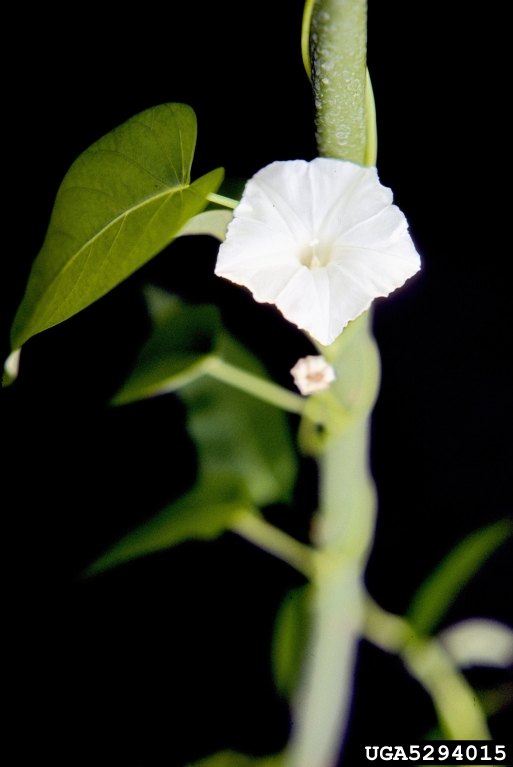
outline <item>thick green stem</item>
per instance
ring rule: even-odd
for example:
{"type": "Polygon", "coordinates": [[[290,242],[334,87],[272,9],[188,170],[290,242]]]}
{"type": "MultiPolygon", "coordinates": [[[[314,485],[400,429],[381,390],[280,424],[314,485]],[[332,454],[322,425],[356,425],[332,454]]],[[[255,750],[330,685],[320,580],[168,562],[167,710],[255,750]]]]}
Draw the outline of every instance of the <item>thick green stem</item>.
{"type": "MultiPolygon", "coordinates": [[[[347,342],[335,342],[326,352],[338,375],[330,391],[344,411],[354,416],[340,422],[334,433],[328,433],[319,463],[320,473],[320,506],[315,526],[314,543],[323,554],[316,560],[318,566],[313,579],[314,595],[312,602],[311,630],[302,677],[293,705],[293,728],[285,759],[285,767],[331,767],[335,766],[344,735],[351,702],[357,646],[363,627],[364,605],[363,573],[373,535],[376,504],[375,493],[369,467],[369,417],[379,385],[379,358],[370,327],[370,312],[365,312],[341,335],[348,334],[347,342]]],[[[376,143],[367,132],[375,123],[366,106],[371,97],[366,70],[366,36],[367,0],[317,0],[313,8],[311,24],[312,77],[316,111],[317,140],[320,155],[360,163],[374,164],[376,143]]]]}
{"type": "Polygon", "coordinates": [[[286,767],[331,767],[336,763],[350,708],[357,646],[363,628],[364,600],[363,574],[373,535],[376,503],[374,487],[369,469],[369,416],[377,392],[379,380],[379,359],[376,345],[370,332],[370,312],[354,321],[348,343],[341,346],[339,355],[332,360],[337,372],[337,379],[331,390],[341,406],[354,414],[344,429],[337,434],[328,434],[325,449],[319,458],[320,476],[320,507],[315,525],[314,536],[318,554],[313,582],[315,587],[312,611],[312,630],[302,680],[293,705],[293,732],[287,753],[286,767]]]}
{"type": "Polygon", "coordinates": [[[366,0],[317,0],[313,10],[311,25],[312,74],[315,100],[318,150],[321,156],[338,158],[364,164],[367,139],[366,112],[366,51],[367,5],[366,0]]]}

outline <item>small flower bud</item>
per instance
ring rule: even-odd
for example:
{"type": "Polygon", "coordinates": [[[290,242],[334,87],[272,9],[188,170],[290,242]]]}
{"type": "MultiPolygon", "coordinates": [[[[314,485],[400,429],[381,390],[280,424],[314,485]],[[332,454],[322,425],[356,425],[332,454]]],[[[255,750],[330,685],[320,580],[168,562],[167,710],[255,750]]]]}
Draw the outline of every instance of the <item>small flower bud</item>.
{"type": "Polygon", "coordinates": [[[299,391],[304,395],[319,392],[329,388],[336,377],[334,369],[325,359],[322,355],[309,355],[303,358],[300,358],[290,372],[299,391]]]}

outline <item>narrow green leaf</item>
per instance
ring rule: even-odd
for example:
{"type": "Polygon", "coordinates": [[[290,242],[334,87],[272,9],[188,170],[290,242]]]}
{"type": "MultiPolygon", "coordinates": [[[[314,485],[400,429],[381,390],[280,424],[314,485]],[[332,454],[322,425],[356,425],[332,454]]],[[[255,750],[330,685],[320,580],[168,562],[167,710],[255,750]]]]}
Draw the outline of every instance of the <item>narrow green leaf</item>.
{"type": "Polygon", "coordinates": [[[196,119],[192,108],[182,104],[163,104],[140,113],[102,138],[79,156],[66,175],[58,192],[45,241],[32,269],[25,294],[15,318],[11,333],[12,349],[17,349],[31,336],[65,320],[100,298],[169,244],[188,220],[206,208],[206,196],[217,190],[223,178],[223,169],[217,169],[190,184],[190,171],[196,139],[196,119]]]}
{"type": "Polygon", "coordinates": [[[310,587],[307,585],[290,591],[286,596],[276,617],[272,651],[272,665],[277,691],[285,698],[290,700],[298,683],[308,636],[310,587]]]}
{"type": "Polygon", "coordinates": [[[216,350],[221,329],[220,315],[216,307],[208,305],[196,306],[183,304],[177,297],[150,285],[144,290],[153,325],[152,334],[139,353],[133,371],[111,403],[117,405],[124,404],[154,395],[163,391],[172,391],[199,376],[204,374],[204,364],[216,350]]]}
{"type": "Polygon", "coordinates": [[[194,539],[209,540],[218,537],[230,524],[235,515],[248,508],[248,504],[243,502],[240,487],[236,477],[219,475],[214,478],[206,478],[196,487],[177,501],[166,507],[152,519],[123,538],[88,568],[84,575],[91,576],[138,557],[174,546],[186,540],[194,539]]]}
{"type": "Polygon", "coordinates": [[[472,533],[456,546],[419,588],[414,597],[408,610],[407,617],[417,632],[421,634],[430,634],[435,628],[458,594],[489,557],[512,533],[513,525],[507,520],[503,520],[472,533]]]}
{"type": "Polygon", "coordinates": [[[283,763],[283,754],[279,754],[265,757],[256,758],[247,756],[240,753],[227,750],[188,765],[188,767],[280,767],[283,763]]]}

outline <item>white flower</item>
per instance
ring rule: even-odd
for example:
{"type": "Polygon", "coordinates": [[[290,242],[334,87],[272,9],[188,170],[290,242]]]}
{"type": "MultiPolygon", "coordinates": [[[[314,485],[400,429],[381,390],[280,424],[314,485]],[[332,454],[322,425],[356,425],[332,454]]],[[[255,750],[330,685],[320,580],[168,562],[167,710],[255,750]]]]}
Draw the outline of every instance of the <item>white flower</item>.
{"type": "Polygon", "coordinates": [[[221,244],[215,273],[250,288],[256,301],[274,303],[287,319],[308,332],[323,345],[331,344],[347,324],[368,308],[375,297],[387,295],[400,286],[420,269],[420,260],[409,234],[405,217],[393,203],[391,190],[381,185],[375,168],[366,168],[349,162],[326,158],[317,158],[310,162],[301,160],[273,163],[259,171],[247,184],[241,201],[228,228],[225,242],[221,244]]]}
{"type": "Polygon", "coordinates": [[[325,359],[322,355],[309,355],[303,358],[300,358],[290,371],[294,379],[294,382],[302,395],[306,395],[328,389],[336,377],[334,369],[325,359]]]}

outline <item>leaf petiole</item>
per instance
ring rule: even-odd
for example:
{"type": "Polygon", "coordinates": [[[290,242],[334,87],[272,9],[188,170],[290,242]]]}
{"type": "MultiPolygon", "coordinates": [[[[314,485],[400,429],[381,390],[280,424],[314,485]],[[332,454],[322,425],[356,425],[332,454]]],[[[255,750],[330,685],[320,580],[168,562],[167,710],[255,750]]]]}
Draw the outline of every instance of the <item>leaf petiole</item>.
{"type": "Polygon", "coordinates": [[[208,362],[205,371],[208,375],[233,386],[277,407],[287,411],[302,414],[306,400],[301,396],[289,391],[285,388],[243,370],[226,362],[219,357],[211,357],[208,362]]]}
{"type": "Polygon", "coordinates": [[[315,551],[307,545],[301,543],[294,538],[256,514],[248,511],[243,511],[233,519],[229,526],[230,530],[252,543],[289,564],[310,579],[314,574],[314,563],[315,551]]]}
{"type": "Polygon", "coordinates": [[[234,209],[238,206],[240,201],[230,198],[214,193],[210,193],[205,198],[210,202],[215,203],[229,208],[234,209]]]}

